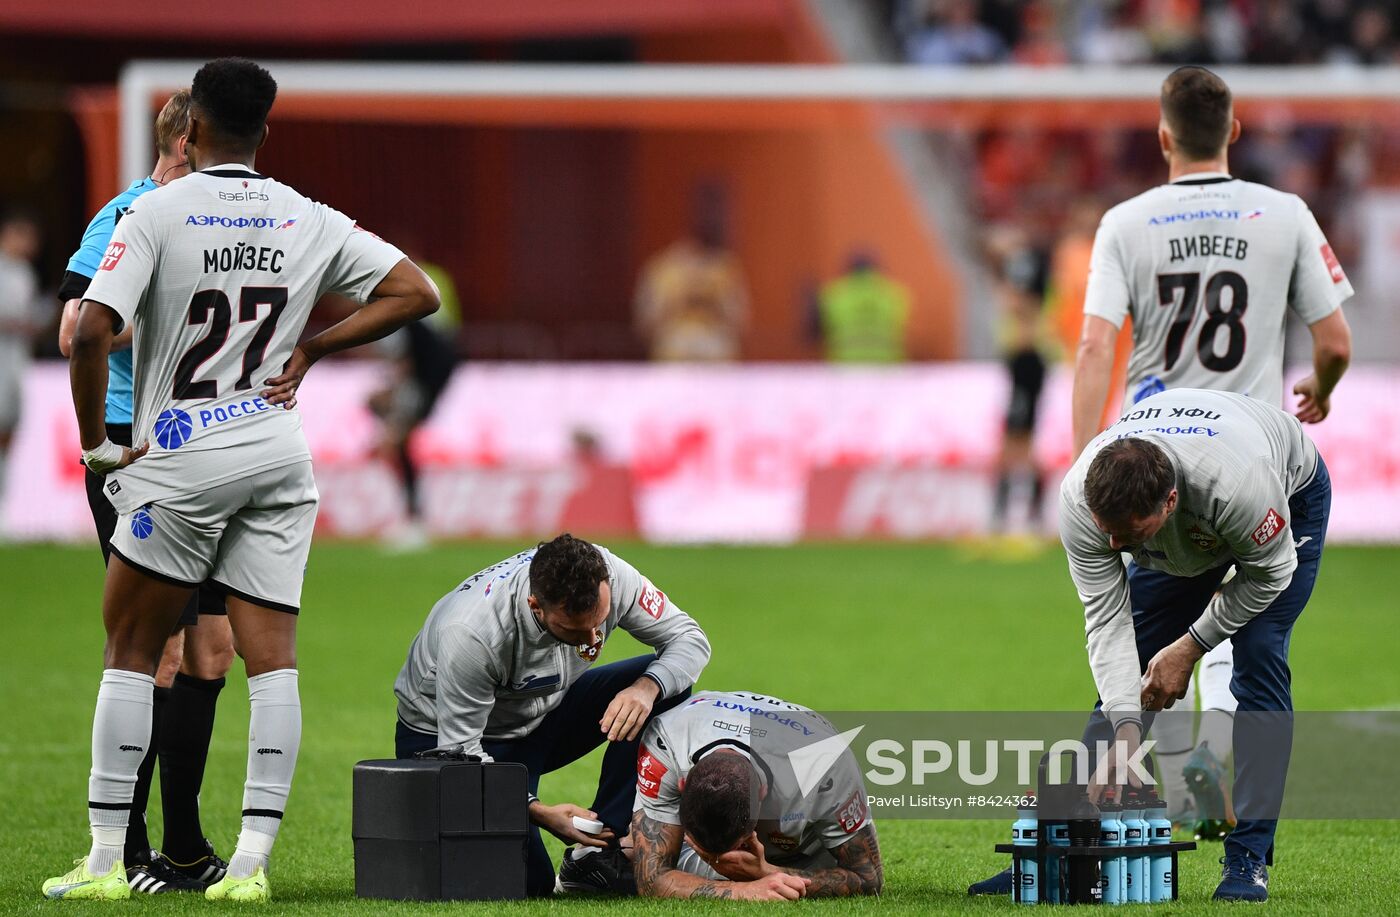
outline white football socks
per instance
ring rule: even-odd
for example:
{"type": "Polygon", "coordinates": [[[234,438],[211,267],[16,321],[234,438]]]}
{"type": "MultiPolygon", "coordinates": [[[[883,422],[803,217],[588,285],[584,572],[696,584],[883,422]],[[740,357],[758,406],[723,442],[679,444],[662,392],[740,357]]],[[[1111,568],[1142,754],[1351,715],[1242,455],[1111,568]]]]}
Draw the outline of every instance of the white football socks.
{"type": "Polygon", "coordinates": [[[105,669],[100,682],[92,732],[92,763],[89,781],[89,815],[92,843],[87,863],[88,872],[98,876],[106,875],[121,858],[139,766],[145,757],[151,732],[154,680],[150,675],[115,669],[105,669]]]}
{"type": "Polygon", "coordinates": [[[1183,771],[1194,745],[1193,735],[1197,675],[1193,672],[1188,681],[1186,695],[1175,703],[1171,710],[1155,717],[1150,736],[1158,742],[1153,753],[1159,769],[1158,778],[1163,796],[1168,804],[1168,817],[1176,821],[1184,817],[1191,805],[1191,798],[1187,788],[1183,771]]]}
{"type": "Polygon", "coordinates": [[[1233,715],[1238,705],[1230,687],[1233,674],[1233,651],[1231,641],[1225,640],[1204,656],[1199,665],[1201,705],[1202,714],[1197,734],[1197,745],[1208,743],[1210,750],[1220,762],[1225,763],[1231,754],[1233,743],[1233,715]]]}
{"type": "Polygon", "coordinates": [[[251,708],[248,763],[243,802],[242,828],[228,871],[232,878],[245,878],[266,867],[281,821],[296,764],[301,732],[301,712],[298,689],[298,672],[294,669],[283,669],[248,678],[251,708]]]}

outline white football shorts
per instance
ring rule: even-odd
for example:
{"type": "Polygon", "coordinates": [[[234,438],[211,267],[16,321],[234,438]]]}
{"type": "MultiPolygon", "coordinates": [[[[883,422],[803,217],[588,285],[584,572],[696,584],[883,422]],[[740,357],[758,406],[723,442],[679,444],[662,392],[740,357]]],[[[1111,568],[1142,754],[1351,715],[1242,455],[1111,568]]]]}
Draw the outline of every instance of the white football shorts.
{"type": "Polygon", "coordinates": [[[297,614],[319,499],[310,462],[301,462],[256,473],[202,491],[164,499],[119,516],[110,547],[121,559],[142,572],[166,582],[193,587],[209,579],[214,588],[257,605],[297,614]]]}

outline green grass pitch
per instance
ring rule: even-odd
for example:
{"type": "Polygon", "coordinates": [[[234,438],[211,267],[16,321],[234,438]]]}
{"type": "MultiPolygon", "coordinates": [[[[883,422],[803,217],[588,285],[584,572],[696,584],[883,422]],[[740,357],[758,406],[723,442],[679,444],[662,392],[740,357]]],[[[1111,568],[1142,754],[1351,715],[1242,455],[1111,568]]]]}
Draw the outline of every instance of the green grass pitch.
{"type": "MultiPolygon", "coordinates": [[[[1083,649],[1082,620],[1058,550],[1014,562],[951,546],[658,547],[614,545],[707,628],[716,651],[701,686],[760,691],[824,709],[1018,709],[1032,685],[1043,709],[1081,709],[1094,695],[1083,649]]],[[[689,913],[742,906],[722,903],[563,900],[522,904],[430,905],[359,901],[353,897],[349,772],[356,760],[391,755],[394,712],[391,686],[407,646],[432,603],[465,576],[521,547],[517,544],[450,544],[416,555],[390,556],[368,546],[324,543],[313,549],[300,626],[300,665],[305,728],[298,771],[273,863],[274,909],[285,914],[689,913]]],[[[158,914],[230,909],[188,896],[167,896],[110,905],[49,903],[39,899],[39,884],[86,851],[85,794],[91,718],[101,661],[100,565],[95,547],[0,547],[2,729],[0,738],[0,914],[112,911],[158,914]]],[[[1400,594],[1400,548],[1331,548],[1327,552],[1317,592],[1295,631],[1292,654],[1299,709],[1363,709],[1400,706],[1396,596],[1400,594]]],[[[1360,914],[1395,910],[1394,861],[1400,840],[1397,822],[1286,822],[1271,886],[1273,912],[1360,914]]],[[[989,848],[1009,835],[1007,821],[886,821],[879,827],[886,864],[886,892],[880,900],[800,902],[805,910],[909,913],[1007,911],[1010,901],[966,898],[965,886],[1004,865],[989,848]]],[[[237,664],[221,700],[203,797],[206,829],[226,856],[236,839],[247,726],[246,687],[237,664]]],[[[1152,910],[1186,914],[1218,911],[1207,900],[1218,876],[1219,846],[1184,855],[1182,902],[1152,910]]],[[[590,802],[597,755],[545,780],[546,801],[590,802]]],[[[625,637],[609,643],[604,659],[617,659],[637,648],[625,637]]]]}

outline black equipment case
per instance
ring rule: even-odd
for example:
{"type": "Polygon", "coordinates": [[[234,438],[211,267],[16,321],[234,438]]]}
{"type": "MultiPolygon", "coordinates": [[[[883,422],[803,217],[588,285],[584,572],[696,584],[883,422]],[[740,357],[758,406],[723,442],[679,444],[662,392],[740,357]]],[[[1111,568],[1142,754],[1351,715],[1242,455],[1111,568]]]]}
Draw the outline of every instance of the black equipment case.
{"type": "Polygon", "coordinates": [[[353,771],[353,827],[356,896],[367,898],[425,900],[525,899],[526,895],[526,847],[528,824],[528,774],[524,765],[453,758],[372,760],[359,762],[353,771]]]}

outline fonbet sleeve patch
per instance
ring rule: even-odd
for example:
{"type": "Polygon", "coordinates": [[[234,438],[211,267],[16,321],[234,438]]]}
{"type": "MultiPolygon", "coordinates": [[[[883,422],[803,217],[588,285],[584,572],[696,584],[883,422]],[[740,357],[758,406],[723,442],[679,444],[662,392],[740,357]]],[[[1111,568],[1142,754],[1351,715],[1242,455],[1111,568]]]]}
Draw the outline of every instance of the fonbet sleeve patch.
{"type": "Polygon", "coordinates": [[[637,784],[638,792],[649,798],[654,799],[658,798],[661,781],[668,769],[644,744],[640,750],[637,763],[637,784]]]}
{"type": "Polygon", "coordinates": [[[842,831],[847,834],[853,833],[863,825],[868,815],[867,801],[860,787],[852,795],[836,812],[836,819],[842,831]]]}
{"type": "Polygon", "coordinates": [[[1257,528],[1252,533],[1252,540],[1261,547],[1273,540],[1286,526],[1286,522],[1278,512],[1271,508],[1257,528]]]}
{"type": "Polygon", "coordinates": [[[654,619],[659,620],[664,613],[667,601],[665,594],[655,587],[647,580],[637,602],[641,609],[654,619]]]}
{"type": "Polygon", "coordinates": [[[1329,272],[1329,274],[1334,284],[1339,284],[1345,281],[1346,277],[1344,272],[1330,245],[1325,242],[1320,246],[1320,252],[1329,272]]]}

